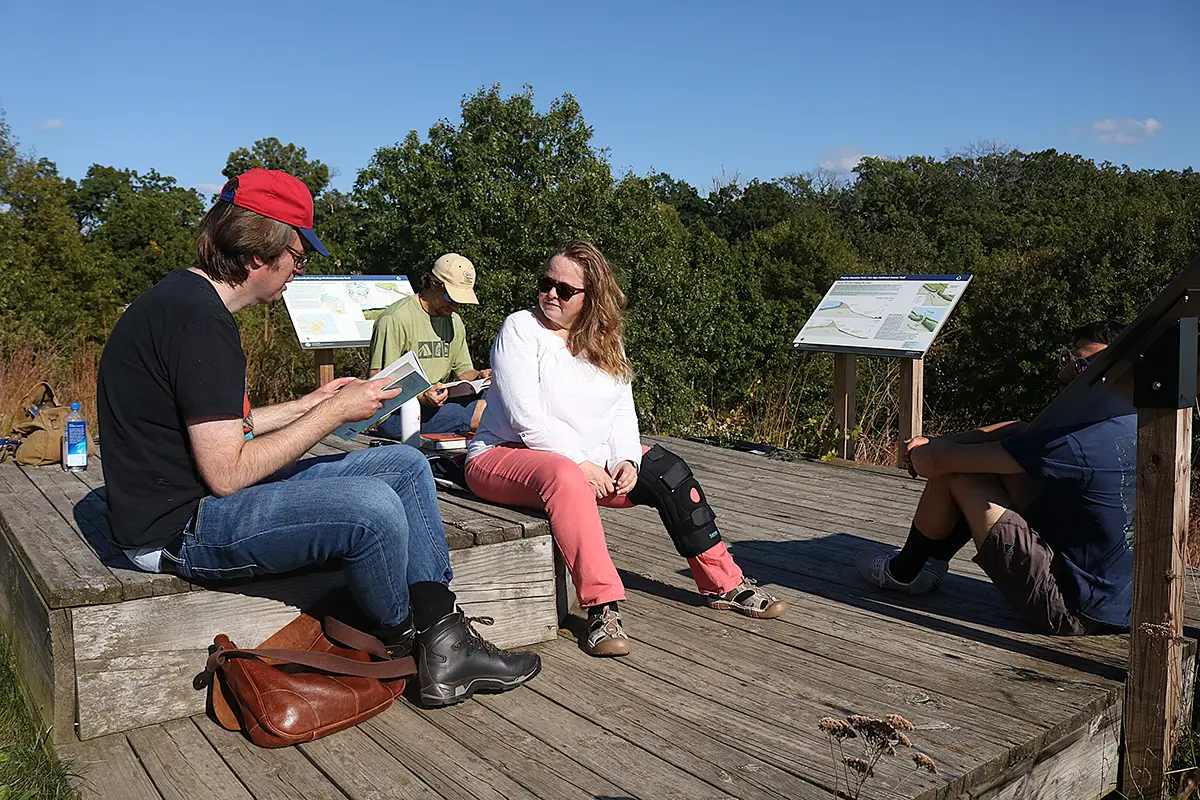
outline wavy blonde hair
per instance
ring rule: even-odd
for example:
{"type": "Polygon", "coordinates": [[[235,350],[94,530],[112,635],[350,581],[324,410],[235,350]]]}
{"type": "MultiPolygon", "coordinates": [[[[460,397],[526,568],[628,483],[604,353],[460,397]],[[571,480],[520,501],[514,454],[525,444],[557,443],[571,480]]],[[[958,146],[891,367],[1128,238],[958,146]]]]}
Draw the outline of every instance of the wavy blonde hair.
{"type": "Polygon", "coordinates": [[[583,307],[570,332],[572,352],[583,357],[600,370],[619,380],[628,381],[632,380],[632,368],[625,354],[623,343],[624,327],[624,311],[628,302],[616,280],[611,266],[599,249],[589,242],[570,238],[554,250],[546,260],[544,272],[556,256],[562,256],[579,265],[584,273],[583,307]]]}

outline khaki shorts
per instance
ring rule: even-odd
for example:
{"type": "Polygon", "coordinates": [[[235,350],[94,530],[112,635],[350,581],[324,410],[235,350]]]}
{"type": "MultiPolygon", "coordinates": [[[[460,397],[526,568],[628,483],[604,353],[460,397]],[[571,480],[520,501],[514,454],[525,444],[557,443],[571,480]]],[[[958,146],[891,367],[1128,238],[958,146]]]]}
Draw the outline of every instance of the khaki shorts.
{"type": "Polygon", "coordinates": [[[1099,625],[1078,615],[1066,605],[1053,569],[1054,552],[1020,514],[1007,509],[992,527],[973,560],[980,566],[1008,601],[1032,627],[1041,632],[1057,635],[1079,635],[1098,632],[1099,625]]]}

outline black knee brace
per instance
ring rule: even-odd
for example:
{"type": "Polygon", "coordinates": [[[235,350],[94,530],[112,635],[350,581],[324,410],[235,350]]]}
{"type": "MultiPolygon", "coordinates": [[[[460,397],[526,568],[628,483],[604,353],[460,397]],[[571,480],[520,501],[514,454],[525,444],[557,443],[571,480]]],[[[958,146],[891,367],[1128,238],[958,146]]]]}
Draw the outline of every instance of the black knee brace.
{"type": "Polygon", "coordinates": [[[705,498],[701,487],[684,460],[657,444],[643,455],[637,484],[628,496],[631,502],[656,508],[679,554],[685,557],[698,556],[722,540],[715,522],[715,515],[705,498]]]}

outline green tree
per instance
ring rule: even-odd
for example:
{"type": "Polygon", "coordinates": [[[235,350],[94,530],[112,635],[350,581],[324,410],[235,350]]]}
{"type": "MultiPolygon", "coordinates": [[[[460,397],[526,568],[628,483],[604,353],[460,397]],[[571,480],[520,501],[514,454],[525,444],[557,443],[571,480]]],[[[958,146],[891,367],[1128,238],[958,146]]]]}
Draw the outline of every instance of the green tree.
{"type": "MultiPolygon", "coordinates": [[[[0,319],[11,320],[22,327],[59,337],[71,331],[100,336],[117,313],[117,285],[108,255],[87,246],[69,205],[73,189],[60,177],[54,164],[46,159],[32,160],[14,154],[0,179],[0,269],[0,319]]],[[[15,144],[9,138],[10,152],[15,152],[15,144]]]]}
{"type": "Polygon", "coordinates": [[[162,279],[170,270],[190,266],[195,260],[194,239],[196,225],[205,208],[197,191],[177,186],[175,179],[152,170],[145,174],[94,164],[77,187],[69,183],[73,191],[68,202],[80,228],[90,243],[111,255],[121,296],[127,302],[162,279]]]}
{"type": "Polygon", "coordinates": [[[232,178],[250,169],[261,168],[285,171],[303,181],[315,197],[324,192],[333,176],[328,166],[316,159],[309,159],[305,148],[291,143],[284,145],[274,136],[256,141],[249,149],[243,147],[231,152],[222,173],[226,178],[232,178]]]}

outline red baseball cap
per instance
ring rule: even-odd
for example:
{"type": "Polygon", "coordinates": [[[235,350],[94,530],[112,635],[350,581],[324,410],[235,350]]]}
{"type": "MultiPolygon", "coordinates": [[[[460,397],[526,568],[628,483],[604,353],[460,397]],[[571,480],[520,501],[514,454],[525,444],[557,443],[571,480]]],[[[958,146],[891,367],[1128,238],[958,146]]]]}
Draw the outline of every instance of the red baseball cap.
{"type": "Polygon", "coordinates": [[[313,231],[314,208],[311,194],[307,186],[297,178],[283,171],[255,168],[236,176],[236,189],[230,188],[228,183],[221,194],[220,199],[296,228],[312,249],[322,256],[331,255],[313,231]]]}

